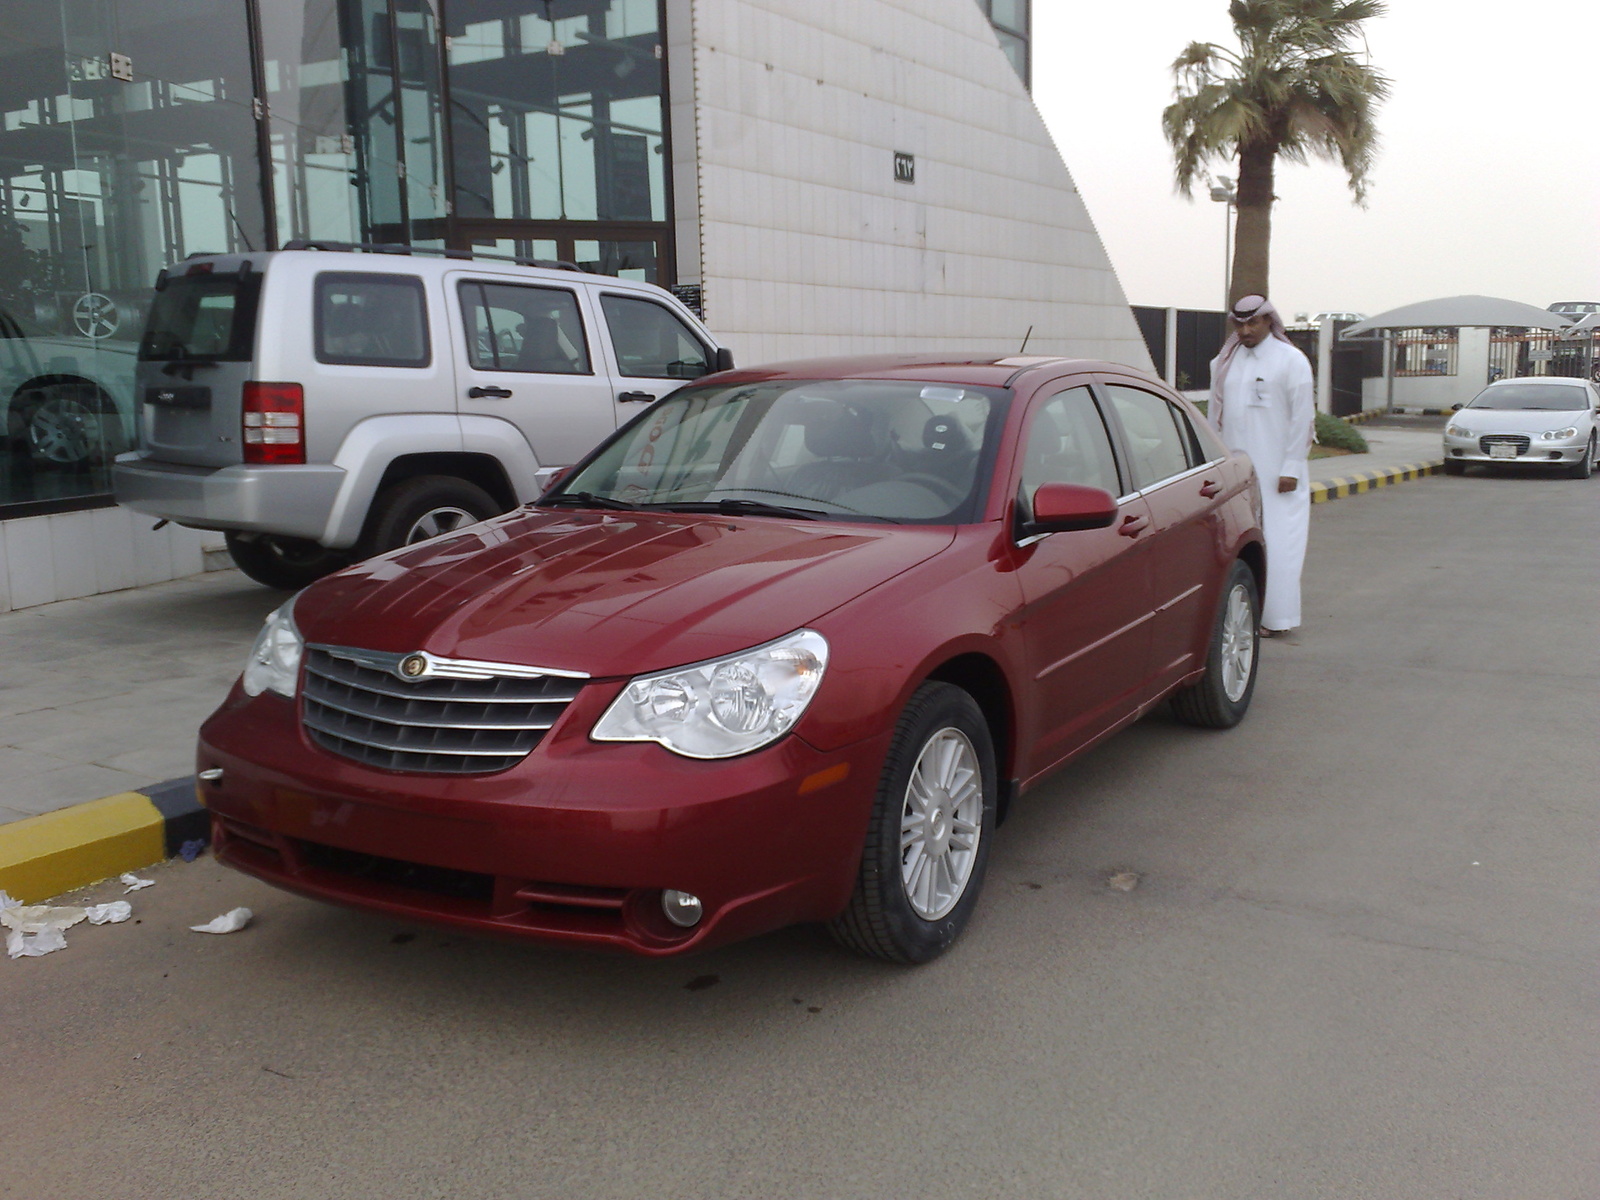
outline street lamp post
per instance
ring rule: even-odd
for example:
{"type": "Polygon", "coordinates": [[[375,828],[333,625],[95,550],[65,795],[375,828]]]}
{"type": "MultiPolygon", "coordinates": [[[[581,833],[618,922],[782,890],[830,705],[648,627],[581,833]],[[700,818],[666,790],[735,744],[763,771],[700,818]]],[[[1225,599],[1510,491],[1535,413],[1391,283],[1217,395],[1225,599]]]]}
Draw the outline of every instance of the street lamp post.
{"type": "Polygon", "coordinates": [[[1231,302],[1231,234],[1233,223],[1232,217],[1237,197],[1233,179],[1227,176],[1216,176],[1210,188],[1210,199],[1225,204],[1224,281],[1224,312],[1228,309],[1231,302]]]}

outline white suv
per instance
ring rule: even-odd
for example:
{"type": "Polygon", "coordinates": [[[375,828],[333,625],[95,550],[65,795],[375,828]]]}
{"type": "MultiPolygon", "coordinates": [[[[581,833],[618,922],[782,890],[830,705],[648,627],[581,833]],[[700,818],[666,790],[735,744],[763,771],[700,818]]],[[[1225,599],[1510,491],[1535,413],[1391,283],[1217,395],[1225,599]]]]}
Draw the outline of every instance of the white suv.
{"type": "Polygon", "coordinates": [[[647,283],[502,261],[307,247],[244,255],[197,256],[161,272],[139,352],[140,450],[119,457],[113,474],[116,499],[130,508],[196,528],[225,531],[230,552],[243,572],[269,586],[295,589],[346,563],[493,515],[538,497],[553,470],[576,462],[640,407],[707,373],[732,368],[732,357],[670,293],[647,283]]]}

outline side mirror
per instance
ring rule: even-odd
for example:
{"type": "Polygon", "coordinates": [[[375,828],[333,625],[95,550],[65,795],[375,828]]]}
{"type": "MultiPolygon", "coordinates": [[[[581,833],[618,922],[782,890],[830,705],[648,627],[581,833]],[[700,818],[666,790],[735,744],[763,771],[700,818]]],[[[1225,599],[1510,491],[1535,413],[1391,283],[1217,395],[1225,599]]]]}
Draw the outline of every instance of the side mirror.
{"type": "Polygon", "coordinates": [[[712,371],[717,372],[732,370],[735,366],[733,352],[725,347],[718,347],[715,353],[712,371]]]}
{"type": "Polygon", "coordinates": [[[1109,527],[1116,519],[1118,508],[1116,499],[1103,489],[1071,483],[1045,483],[1037,489],[1033,497],[1033,519],[1023,522],[1023,537],[1048,533],[1084,530],[1109,527]]]}
{"type": "Polygon", "coordinates": [[[1464,406],[1460,402],[1452,404],[1451,409],[1452,412],[1460,411],[1464,406]]]}

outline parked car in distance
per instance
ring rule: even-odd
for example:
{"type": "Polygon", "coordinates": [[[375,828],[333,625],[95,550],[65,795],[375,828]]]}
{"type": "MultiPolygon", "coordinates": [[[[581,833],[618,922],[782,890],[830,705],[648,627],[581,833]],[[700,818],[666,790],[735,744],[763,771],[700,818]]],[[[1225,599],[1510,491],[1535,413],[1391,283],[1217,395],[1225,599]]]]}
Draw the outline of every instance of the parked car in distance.
{"type": "Polygon", "coordinates": [[[1165,699],[1192,725],[1227,728],[1245,716],[1256,680],[1258,599],[1266,571],[1254,474],[1173,391],[1132,369],[1071,359],[922,357],[813,361],[736,371],[690,385],[638,415],[532,507],[355,565],[314,584],[269,617],[239,682],[201,731],[197,761],[219,861],[304,895],[484,933],[666,956],[801,922],[826,922],[846,946],[894,962],[925,962],[953,942],[975,906],[998,821],[1011,798],[1165,699]]]}
{"type": "Polygon", "coordinates": [[[733,365],[731,356],[671,294],[651,284],[514,262],[306,247],[263,253],[195,257],[161,273],[139,351],[138,388],[144,414],[140,449],[116,463],[115,498],[136,510],[195,528],[224,531],[235,564],[255,581],[287,589],[300,587],[355,559],[430,537],[535,499],[552,469],[571,465],[642,406],[699,376],[733,365]]]}
{"type": "Polygon", "coordinates": [[[1444,432],[1445,473],[1462,475],[1469,464],[1535,466],[1559,469],[1574,478],[1588,479],[1600,462],[1600,391],[1592,382],[1571,377],[1544,376],[1497,380],[1453,414],[1444,432]]]}

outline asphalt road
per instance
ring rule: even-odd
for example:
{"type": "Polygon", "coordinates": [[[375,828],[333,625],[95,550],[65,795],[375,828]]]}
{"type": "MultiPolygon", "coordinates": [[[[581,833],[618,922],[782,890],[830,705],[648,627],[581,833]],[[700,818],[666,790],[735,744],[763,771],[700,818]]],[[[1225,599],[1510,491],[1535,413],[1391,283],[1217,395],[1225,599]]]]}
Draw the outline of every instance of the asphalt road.
{"type": "Polygon", "coordinates": [[[1313,518],[1306,625],[1297,641],[1268,643],[1254,710],[1238,731],[1208,735],[1152,716],[1023,801],[1001,834],[978,918],[952,954],[917,971],[860,962],[803,928],[684,961],[645,963],[485,942],[338,910],[279,893],[204,861],[154,870],[159,885],[133,896],[140,924],[73,930],[66,952],[0,965],[0,1111],[7,1113],[0,1196],[56,1199],[202,1198],[955,1197],[1593,1200],[1600,1192],[1596,1114],[1597,768],[1600,481],[1439,477],[1318,507],[1313,518]],[[241,903],[259,914],[243,933],[209,938],[185,929],[241,903]],[[1105,882],[1125,870],[1141,877],[1128,893],[1105,882]]]}

